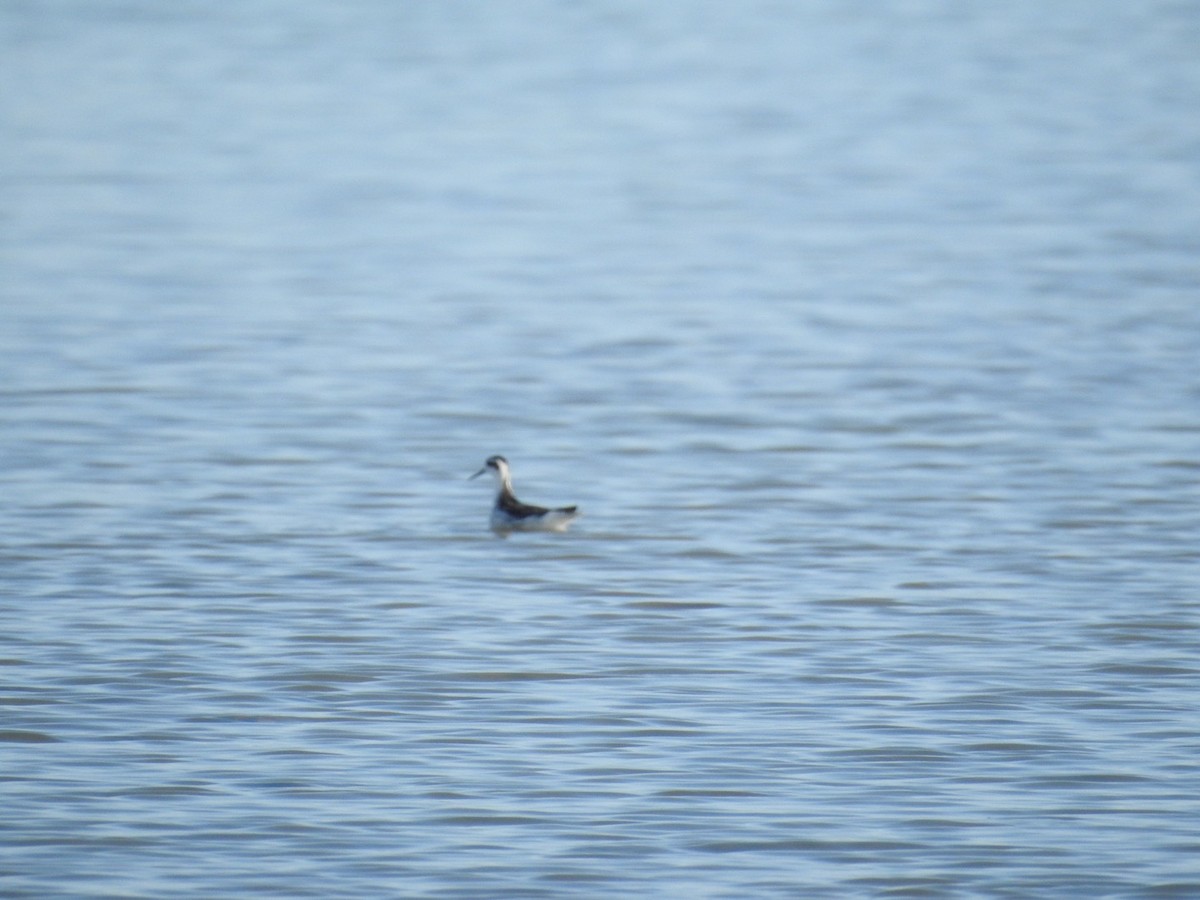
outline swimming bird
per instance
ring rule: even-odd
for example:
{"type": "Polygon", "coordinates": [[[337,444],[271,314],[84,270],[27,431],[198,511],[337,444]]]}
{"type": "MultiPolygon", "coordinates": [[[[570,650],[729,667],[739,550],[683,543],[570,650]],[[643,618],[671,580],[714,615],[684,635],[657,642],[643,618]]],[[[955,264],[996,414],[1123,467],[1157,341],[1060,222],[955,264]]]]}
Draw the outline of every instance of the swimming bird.
{"type": "Polygon", "coordinates": [[[494,477],[497,493],[490,517],[490,527],[498,536],[505,537],[513,531],[552,531],[563,532],[578,515],[576,505],[550,509],[524,503],[518,500],[513,491],[509,464],[503,456],[493,455],[486,460],[484,466],[469,479],[473,479],[490,471],[494,477]]]}

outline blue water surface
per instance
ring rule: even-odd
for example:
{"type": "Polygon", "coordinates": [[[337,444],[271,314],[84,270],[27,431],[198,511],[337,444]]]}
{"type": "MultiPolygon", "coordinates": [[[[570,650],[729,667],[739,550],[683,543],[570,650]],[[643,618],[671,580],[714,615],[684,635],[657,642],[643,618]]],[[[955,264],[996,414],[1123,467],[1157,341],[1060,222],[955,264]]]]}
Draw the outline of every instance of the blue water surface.
{"type": "Polygon", "coordinates": [[[1184,3],[666,2],[181,2],[56,0],[4,6],[0,352],[0,890],[5,897],[1183,897],[1200,895],[1200,115],[1200,12],[1184,3]],[[568,535],[490,535],[487,484],[464,480],[493,452],[509,457],[522,499],[584,510],[568,535]]]}

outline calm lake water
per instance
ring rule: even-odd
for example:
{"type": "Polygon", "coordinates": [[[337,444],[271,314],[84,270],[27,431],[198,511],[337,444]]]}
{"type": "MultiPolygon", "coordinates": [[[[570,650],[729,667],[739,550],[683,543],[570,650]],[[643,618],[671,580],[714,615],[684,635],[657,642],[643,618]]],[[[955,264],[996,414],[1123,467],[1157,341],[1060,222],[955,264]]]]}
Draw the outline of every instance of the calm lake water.
{"type": "Polygon", "coordinates": [[[0,268],[0,895],[46,897],[1197,897],[1200,884],[1200,7],[1170,0],[1029,2],[489,2],[14,0],[0,10],[4,120],[0,268]],[[464,480],[493,452],[508,456],[523,500],[583,508],[569,535],[491,536],[488,485],[464,480]]]}

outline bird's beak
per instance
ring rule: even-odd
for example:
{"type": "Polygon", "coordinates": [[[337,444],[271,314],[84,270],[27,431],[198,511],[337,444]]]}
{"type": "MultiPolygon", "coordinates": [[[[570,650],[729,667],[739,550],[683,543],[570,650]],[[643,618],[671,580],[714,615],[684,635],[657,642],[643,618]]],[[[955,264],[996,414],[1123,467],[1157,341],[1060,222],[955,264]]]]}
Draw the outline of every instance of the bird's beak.
{"type": "Polygon", "coordinates": [[[472,480],[482,475],[487,471],[487,467],[485,466],[468,478],[467,480],[472,480]]]}

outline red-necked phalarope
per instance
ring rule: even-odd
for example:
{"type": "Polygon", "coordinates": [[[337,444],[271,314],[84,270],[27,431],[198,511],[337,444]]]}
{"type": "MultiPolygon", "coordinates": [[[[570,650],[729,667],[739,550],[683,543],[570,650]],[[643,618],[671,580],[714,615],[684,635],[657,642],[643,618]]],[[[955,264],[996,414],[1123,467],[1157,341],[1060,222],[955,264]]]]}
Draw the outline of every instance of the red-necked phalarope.
{"type": "Polygon", "coordinates": [[[496,455],[488,458],[481,470],[470,477],[475,478],[490,471],[496,482],[497,494],[490,518],[490,527],[498,536],[504,536],[513,531],[565,531],[578,514],[576,506],[549,509],[524,503],[518,500],[513,492],[509,464],[504,457],[496,455]]]}

